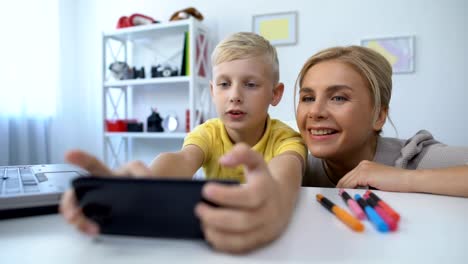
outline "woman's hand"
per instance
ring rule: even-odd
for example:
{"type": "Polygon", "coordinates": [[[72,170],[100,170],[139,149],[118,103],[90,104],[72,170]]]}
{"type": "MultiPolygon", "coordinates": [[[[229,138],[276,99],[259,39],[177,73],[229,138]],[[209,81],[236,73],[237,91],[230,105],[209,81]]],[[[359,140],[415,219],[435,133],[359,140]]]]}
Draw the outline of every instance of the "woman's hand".
{"type": "Polygon", "coordinates": [[[340,188],[356,188],[360,186],[368,186],[376,188],[380,190],[386,191],[409,192],[411,191],[410,180],[410,170],[407,170],[384,165],[365,160],[359,163],[359,165],[349,172],[338,182],[337,187],[340,188]]]}
{"type": "MultiPolygon", "coordinates": [[[[151,170],[145,166],[142,162],[135,161],[127,164],[115,171],[113,171],[95,157],[82,151],[69,151],[65,157],[66,161],[84,169],[94,176],[113,176],[117,177],[122,176],[145,177],[151,176],[151,170]]],[[[59,210],[66,220],[68,222],[84,233],[91,235],[97,235],[99,232],[99,226],[94,222],[86,218],[78,204],[73,190],[68,190],[63,195],[60,202],[59,210]]]]}
{"type": "Polygon", "coordinates": [[[215,207],[202,203],[198,204],[195,211],[201,222],[206,239],[215,249],[232,253],[242,253],[259,247],[273,240],[281,234],[289,219],[289,214],[282,206],[281,196],[276,183],[272,177],[262,156],[249,148],[246,144],[237,144],[230,153],[220,158],[220,163],[226,166],[233,167],[239,165],[244,165],[244,172],[247,180],[246,184],[235,186],[212,183],[206,185],[203,190],[203,197],[221,206],[215,207]]]}

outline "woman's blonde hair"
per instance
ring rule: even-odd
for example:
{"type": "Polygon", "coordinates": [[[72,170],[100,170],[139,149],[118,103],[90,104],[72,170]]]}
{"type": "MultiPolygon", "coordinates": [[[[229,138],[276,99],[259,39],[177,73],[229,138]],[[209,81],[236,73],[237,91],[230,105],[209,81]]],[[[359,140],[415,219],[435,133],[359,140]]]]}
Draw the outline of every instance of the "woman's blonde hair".
{"type": "MultiPolygon", "coordinates": [[[[375,51],[369,48],[358,46],[350,46],[346,47],[333,47],[320,51],[308,59],[303,66],[296,81],[294,92],[294,104],[296,107],[296,102],[297,88],[302,86],[305,75],[310,68],[321,62],[333,60],[342,62],[351,66],[367,81],[369,89],[373,98],[374,116],[373,122],[377,120],[380,110],[384,109],[388,110],[392,91],[392,68],[389,62],[381,55],[375,51]]],[[[388,120],[392,123],[391,119],[388,120]]]]}
{"type": "Polygon", "coordinates": [[[211,57],[212,65],[215,66],[221,63],[241,59],[247,59],[259,56],[265,56],[272,68],[274,84],[277,84],[279,80],[279,66],[276,49],[263,37],[251,32],[239,32],[229,36],[220,42],[215,48],[211,57]]]}

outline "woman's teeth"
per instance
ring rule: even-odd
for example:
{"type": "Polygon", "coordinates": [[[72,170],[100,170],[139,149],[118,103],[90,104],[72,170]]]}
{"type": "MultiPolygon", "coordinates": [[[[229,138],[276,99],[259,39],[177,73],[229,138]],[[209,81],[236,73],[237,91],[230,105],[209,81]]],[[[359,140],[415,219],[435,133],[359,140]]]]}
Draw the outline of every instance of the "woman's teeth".
{"type": "Polygon", "coordinates": [[[326,135],[333,134],[335,130],[329,129],[322,129],[316,130],[310,129],[309,132],[313,135],[326,135]]]}

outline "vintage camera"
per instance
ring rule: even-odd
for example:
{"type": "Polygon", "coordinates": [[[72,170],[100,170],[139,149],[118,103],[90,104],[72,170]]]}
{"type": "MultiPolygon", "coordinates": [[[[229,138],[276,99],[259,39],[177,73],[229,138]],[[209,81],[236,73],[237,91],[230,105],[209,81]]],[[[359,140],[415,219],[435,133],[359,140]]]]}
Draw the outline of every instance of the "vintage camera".
{"type": "Polygon", "coordinates": [[[152,66],[151,71],[151,76],[152,78],[163,77],[178,76],[178,70],[177,68],[173,68],[168,65],[158,65],[156,66],[152,66]]]}
{"type": "Polygon", "coordinates": [[[144,67],[141,67],[139,71],[136,67],[133,67],[132,69],[133,75],[133,79],[141,78],[144,79],[145,77],[145,71],[144,67]]]}

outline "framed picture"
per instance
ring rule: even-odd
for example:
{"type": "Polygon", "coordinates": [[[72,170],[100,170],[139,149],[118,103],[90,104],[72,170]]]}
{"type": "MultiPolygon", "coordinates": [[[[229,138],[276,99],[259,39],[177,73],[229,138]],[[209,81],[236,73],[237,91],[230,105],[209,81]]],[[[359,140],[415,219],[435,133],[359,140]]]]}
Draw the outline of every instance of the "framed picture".
{"type": "Polygon", "coordinates": [[[396,37],[374,38],[361,40],[361,46],[367,47],[372,49],[378,52],[386,58],[390,63],[392,65],[393,73],[410,73],[414,72],[414,36],[400,36],[396,37]]]}
{"type": "Polygon", "coordinates": [[[271,14],[257,15],[253,16],[252,27],[253,32],[258,34],[269,40],[272,45],[291,45],[296,44],[297,38],[297,12],[286,12],[282,13],[275,13],[271,14]]]}

